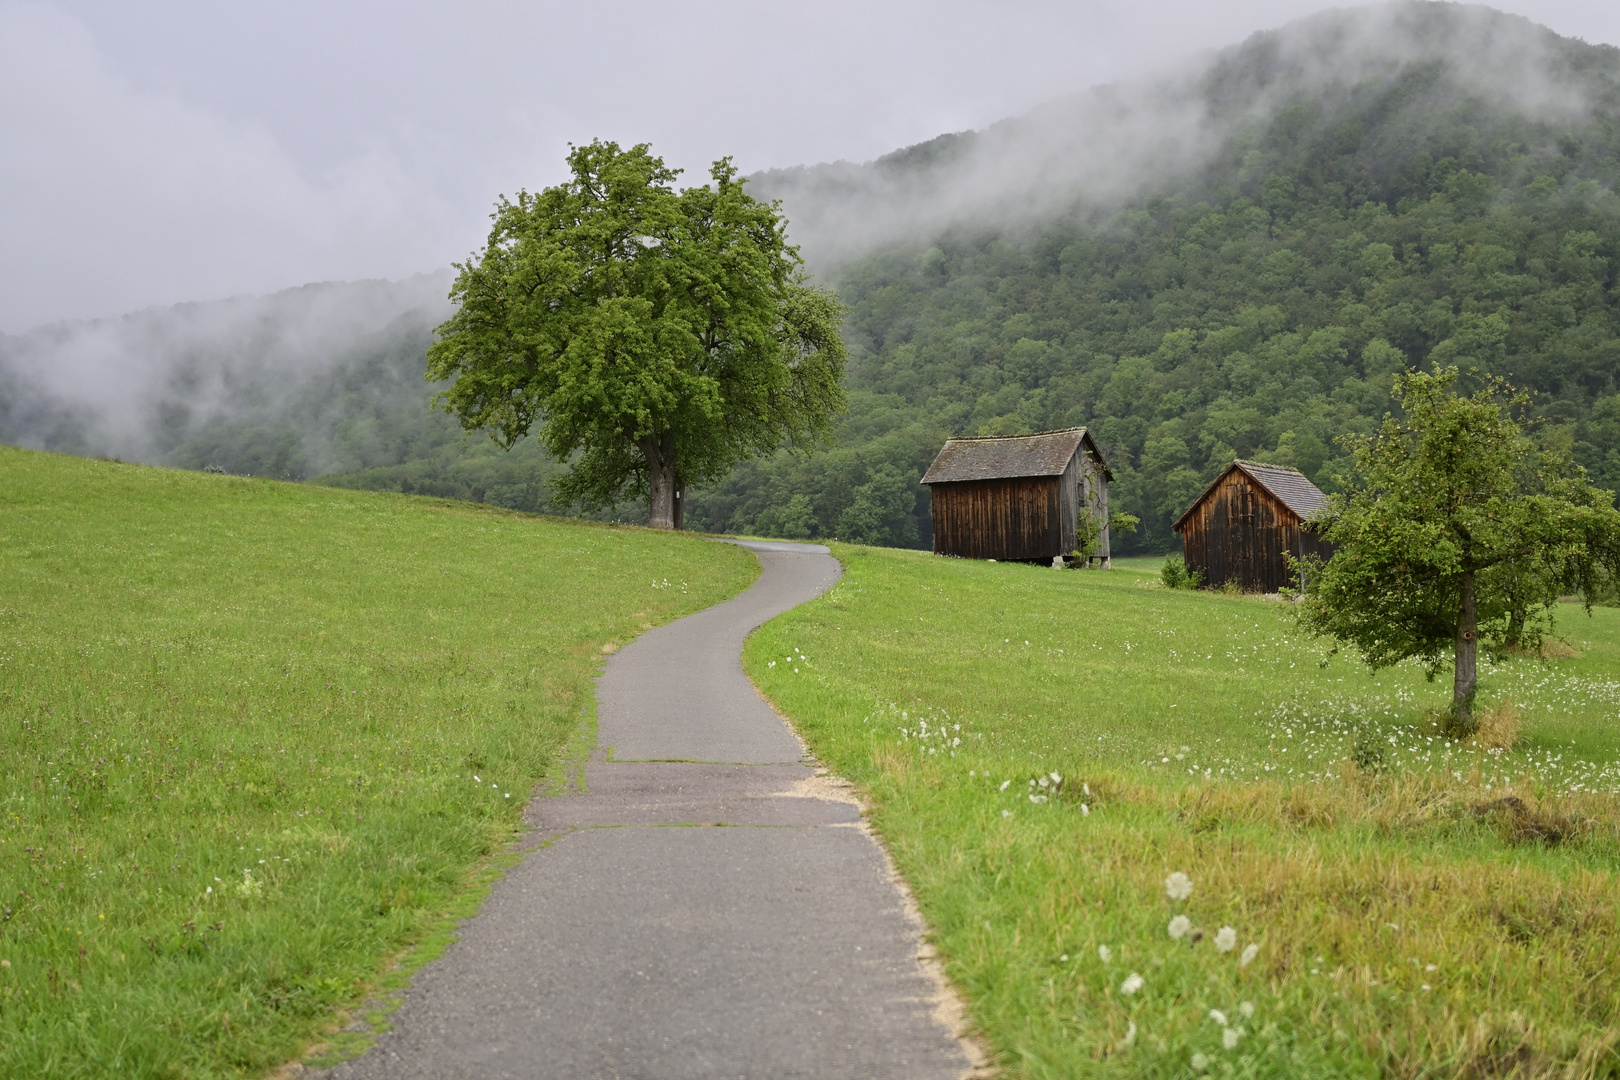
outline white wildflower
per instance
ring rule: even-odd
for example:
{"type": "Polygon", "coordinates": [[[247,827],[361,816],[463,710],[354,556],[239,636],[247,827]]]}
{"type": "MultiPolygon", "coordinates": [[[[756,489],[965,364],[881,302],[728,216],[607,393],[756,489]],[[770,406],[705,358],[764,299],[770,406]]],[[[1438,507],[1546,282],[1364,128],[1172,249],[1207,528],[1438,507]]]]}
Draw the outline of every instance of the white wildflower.
{"type": "Polygon", "coordinates": [[[1170,922],[1168,926],[1168,934],[1173,939],[1181,939],[1190,931],[1192,923],[1186,915],[1177,915],[1170,922]]]}
{"type": "Polygon", "coordinates": [[[1049,774],[1050,781],[1055,785],[1060,785],[1062,782],[1062,778],[1056,771],[1049,774]]]}
{"type": "Polygon", "coordinates": [[[1237,945],[1237,935],[1235,929],[1229,926],[1224,926],[1215,935],[1214,944],[1217,951],[1224,953],[1232,951],[1237,945]]]}
{"type": "Polygon", "coordinates": [[[1111,948],[1105,944],[1098,947],[1098,954],[1099,958],[1104,964],[1111,963],[1112,957],[1111,948]]]}
{"type": "Polygon", "coordinates": [[[1245,1001],[1240,1004],[1238,1012],[1246,1019],[1250,1019],[1254,1016],[1255,1010],[1255,1005],[1251,1002],[1245,1001]]]}
{"type": "Polygon", "coordinates": [[[1145,981],[1140,974],[1133,972],[1123,981],[1120,988],[1122,993],[1128,996],[1136,993],[1144,986],[1145,981]]]}
{"type": "Polygon", "coordinates": [[[1252,943],[1245,947],[1240,957],[1240,967],[1247,967],[1257,957],[1259,950],[1258,944],[1252,943]]]}
{"type": "Polygon", "coordinates": [[[1128,1027],[1127,1032],[1123,1040],[1123,1045],[1129,1047],[1133,1045],[1137,1034],[1137,1027],[1133,1021],[1128,1023],[1128,1027]]]}
{"type": "Polygon", "coordinates": [[[1090,814],[1090,810],[1089,805],[1082,803],[1081,808],[1082,815],[1088,817],[1090,814]]]}
{"type": "Polygon", "coordinates": [[[1006,808],[1001,811],[1001,816],[1004,818],[1009,818],[1012,816],[1012,812],[1006,808]]]}
{"type": "Polygon", "coordinates": [[[1185,873],[1178,871],[1170,874],[1165,881],[1166,892],[1170,899],[1180,901],[1188,898],[1192,890],[1192,883],[1190,879],[1185,873]]]}
{"type": "Polygon", "coordinates": [[[1228,1027],[1223,1031],[1222,1040],[1224,1048],[1228,1050],[1236,1049],[1241,1036],[1241,1029],[1228,1027]]]}
{"type": "Polygon", "coordinates": [[[1082,787],[1083,793],[1089,798],[1092,794],[1088,783],[1083,782],[1082,787]]]}
{"type": "Polygon", "coordinates": [[[1005,792],[1010,785],[1011,781],[1009,780],[1004,780],[999,787],[999,791],[1005,792]]]}
{"type": "Polygon", "coordinates": [[[1223,1028],[1228,1026],[1228,1019],[1225,1013],[1218,1009],[1211,1009],[1208,1014],[1209,1018],[1213,1020],[1223,1028]]]}
{"type": "Polygon", "coordinates": [[[1207,1056],[1201,1052],[1193,1054],[1190,1063],[1193,1070],[1201,1072],[1208,1068],[1209,1060],[1207,1056]]]}

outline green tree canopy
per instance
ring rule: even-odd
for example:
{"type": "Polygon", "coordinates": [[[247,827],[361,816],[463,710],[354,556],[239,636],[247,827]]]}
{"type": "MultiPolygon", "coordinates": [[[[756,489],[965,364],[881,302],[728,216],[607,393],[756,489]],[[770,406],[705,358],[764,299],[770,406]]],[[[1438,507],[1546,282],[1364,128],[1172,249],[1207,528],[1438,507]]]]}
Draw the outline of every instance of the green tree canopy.
{"type": "Polygon", "coordinates": [[[451,297],[460,305],[428,352],[428,379],[453,381],[438,398],[469,430],[484,429],[508,448],[538,425],[537,437],[552,455],[572,463],[558,494],[589,506],[610,505],[632,493],[647,497],[653,527],[680,527],[685,487],[722,478],[738,462],[786,444],[805,448],[825,437],[844,403],[841,310],[833,296],[808,284],[777,207],[749,197],[729,158],[713,164],[710,185],[675,191],[676,175],[645,144],[625,149],[601,140],[570,152],[571,181],[497,204],[485,253],[459,266],[451,297]]]}
{"type": "Polygon", "coordinates": [[[1579,592],[1588,602],[1620,565],[1620,520],[1611,493],[1594,487],[1566,455],[1538,453],[1510,415],[1505,384],[1493,379],[1470,397],[1452,393],[1459,371],[1437,366],[1431,373],[1411,372],[1395,377],[1393,393],[1405,415],[1387,416],[1375,434],[1345,437],[1359,473],[1320,516],[1324,536],[1339,548],[1327,563],[1307,574],[1301,619],[1308,629],[1355,646],[1375,669],[1416,657],[1434,678],[1449,660],[1454,670],[1453,715],[1461,732],[1472,731],[1472,707],[1477,685],[1477,648],[1481,633],[1500,642],[1523,635],[1528,611],[1547,613],[1565,592],[1579,592]]]}

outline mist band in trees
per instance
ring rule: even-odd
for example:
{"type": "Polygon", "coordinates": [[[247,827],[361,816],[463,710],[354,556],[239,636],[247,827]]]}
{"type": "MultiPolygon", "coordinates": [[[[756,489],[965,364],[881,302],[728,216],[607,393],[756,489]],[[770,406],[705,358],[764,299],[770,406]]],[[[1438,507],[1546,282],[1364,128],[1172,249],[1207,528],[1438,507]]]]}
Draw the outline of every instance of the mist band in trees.
{"type": "Polygon", "coordinates": [[[807,283],[776,206],[750,198],[729,159],[714,163],[710,186],[673,190],[676,174],[644,145],[624,150],[601,140],[571,151],[572,181],[498,204],[484,255],[459,266],[451,297],[460,305],[428,352],[427,378],[454,381],[436,398],[469,429],[487,429],[502,446],[510,446],[538,425],[537,437],[551,454],[572,464],[557,486],[560,496],[592,508],[611,505],[632,494],[647,497],[653,527],[678,528],[685,488],[719,479],[740,461],[781,447],[811,448],[825,437],[843,404],[844,347],[839,333],[840,307],[832,295],[807,283]]]}

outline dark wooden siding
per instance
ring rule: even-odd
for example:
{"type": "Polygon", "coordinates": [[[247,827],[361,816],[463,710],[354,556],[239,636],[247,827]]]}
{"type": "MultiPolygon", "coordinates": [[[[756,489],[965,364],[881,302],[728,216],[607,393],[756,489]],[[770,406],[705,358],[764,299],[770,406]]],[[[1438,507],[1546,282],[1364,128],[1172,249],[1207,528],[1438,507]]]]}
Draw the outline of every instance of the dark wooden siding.
{"type": "Polygon", "coordinates": [[[1299,557],[1315,554],[1327,558],[1332,548],[1307,529],[1302,529],[1300,519],[1279,500],[1240,471],[1233,471],[1195,508],[1182,526],[1184,557],[1189,569],[1203,572],[1206,587],[1220,587],[1233,580],[1245,591],[1273,593],[1295,584],[1283,556],[1285,551],[1299,557]]]}
{"type": "Polygon", "coordinates": [[[934,552],[966,558],[1013,560],[1047,560],[1074,550],[1077,467],[1073,462],[1062,476],[1055,476],[938,483],[931,485],[934,552]]]}

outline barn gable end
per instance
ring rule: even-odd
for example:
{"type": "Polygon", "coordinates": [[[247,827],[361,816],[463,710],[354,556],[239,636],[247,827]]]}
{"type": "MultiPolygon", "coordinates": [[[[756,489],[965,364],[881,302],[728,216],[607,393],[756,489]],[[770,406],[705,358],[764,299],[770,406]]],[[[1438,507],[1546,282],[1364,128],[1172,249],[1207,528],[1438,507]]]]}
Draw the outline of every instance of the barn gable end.
{"type": "Polygon", "coordinates": [[[1174,529],[1182,535],[1185,562],[1190,570],[1202,573],[1205,586],[1218,588],[1232,581],[1245,591],[1273,593],[1293,584],[1284,553],[1300,558],[1312,555],[1329,558],[1332,549],[1307,524],[1312,514],[1327,504],[1326,496],[1301,473],[1288,467],[1238,460],[1228,467],[1175,522],[1174,529]]]}

